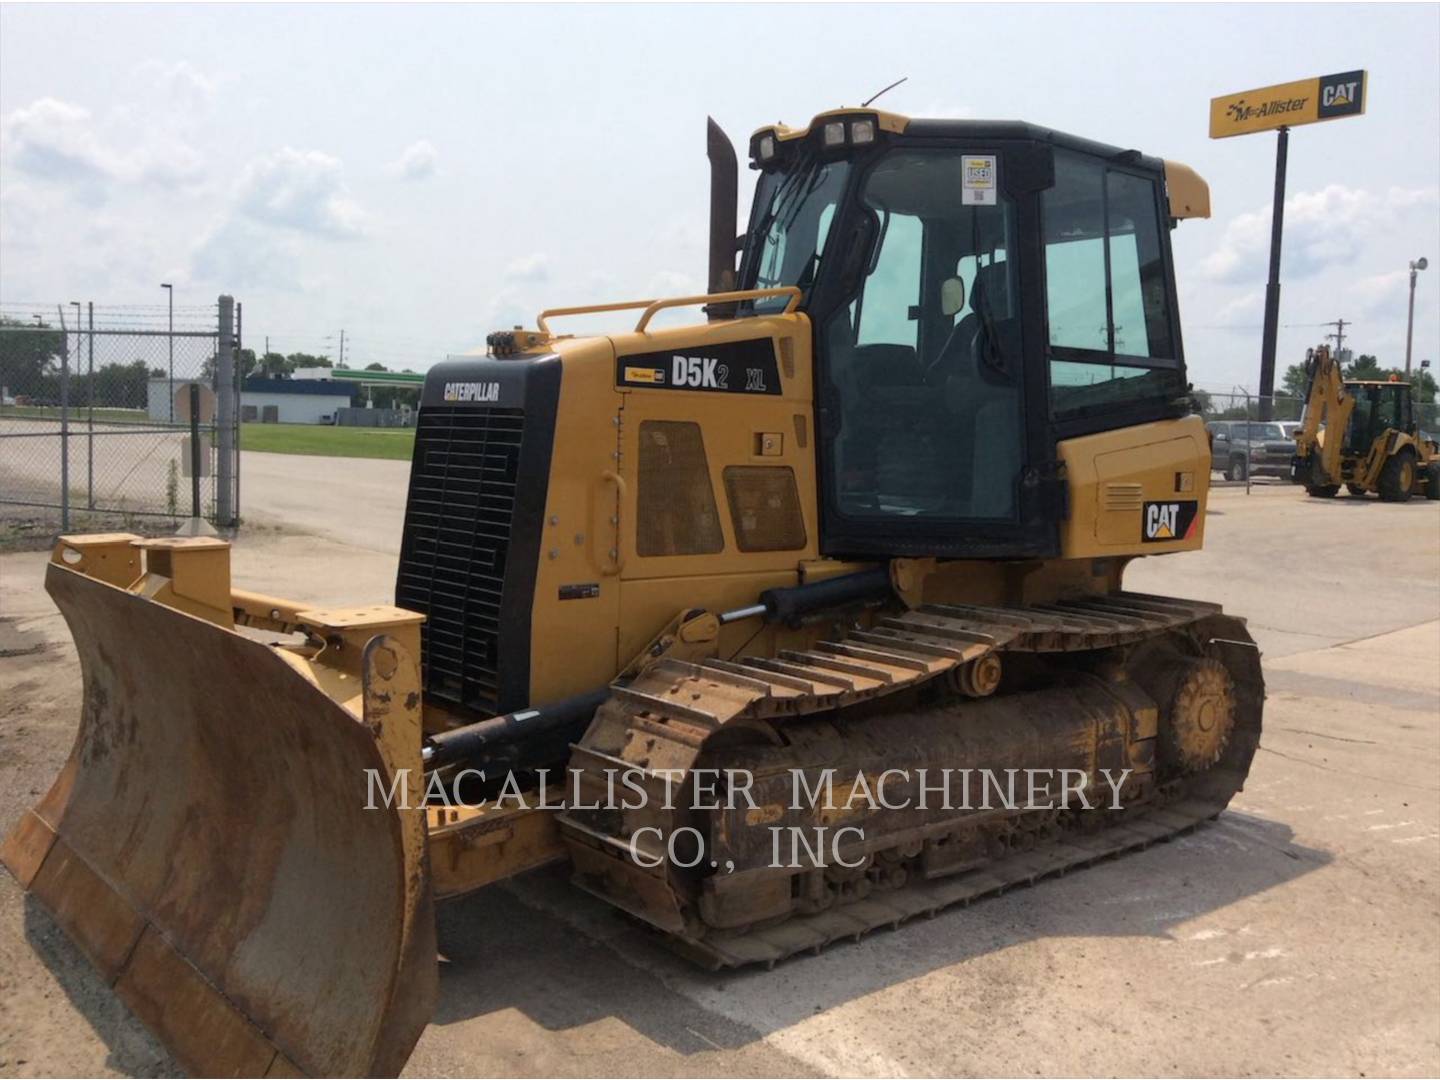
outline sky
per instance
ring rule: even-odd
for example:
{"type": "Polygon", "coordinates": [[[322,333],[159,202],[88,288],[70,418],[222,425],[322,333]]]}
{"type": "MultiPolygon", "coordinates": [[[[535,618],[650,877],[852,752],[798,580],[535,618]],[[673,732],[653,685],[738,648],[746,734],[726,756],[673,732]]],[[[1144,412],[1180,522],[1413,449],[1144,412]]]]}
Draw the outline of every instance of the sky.
{"type": "MultiPolygon", "coordinates": [[[[481,343],[489,330],[532,321],[541,308],[704,291],[708,183],[703,124],[713,114],[743,151],[749,131],[775,120],[801,125],[823,109],[858,103],[900,76],[909,80],[877,103],[905,115],[1025,120],[1189,164],[1211,183],[1213,219],[1184,221],[1173,236],[1190,379],[1209,390],[1257,385],[1275,148],[1272,132],[1214,141],[1206,137],[1210,97],[1360,67],[1369,70],[1368,114],[1291,131],[1278,359],[1282,370],[1345,318],[1348,347],[1403,365],[1409,260],[1429,257],[1416,292],[1414,360],[1440,356],[1440,5],[707,5],[703,6],[33,5],[0,5],[0,311],[27,304],[164,305],[160,281],[175,283],[177,306],[210,304],[223,291],[243,302],[246,345],[334,355],[343,328],[348,364],[417,368],[481,343]]],[[[744,170],[740,194],[747,205],[754,174],[744,170]]]]}

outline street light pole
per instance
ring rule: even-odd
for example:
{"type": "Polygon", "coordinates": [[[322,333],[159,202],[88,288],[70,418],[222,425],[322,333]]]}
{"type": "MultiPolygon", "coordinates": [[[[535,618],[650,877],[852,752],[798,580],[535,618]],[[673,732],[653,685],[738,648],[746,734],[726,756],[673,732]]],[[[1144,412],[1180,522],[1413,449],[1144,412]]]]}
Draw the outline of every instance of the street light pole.
{"type": "Polygon", "coordinates": [[[169,400],[169,422],[174,423],[174,393],[173,322],[173,287],[171,283],[161,283],[161,288],[167,291],[169,312],[167,340],[169,356],[169,379],[167,389],[167,396],[169,400]]]}
{"type": "Polygon", "coordinates": [[[1407,324],[1407,334],[1405,368],[1407,382],[1411,375],[1411,367],[1414,309],[1414,298],[1418,272],[1427,268],[1428,262],[1426,258],[1422,257],[1409,263],[1409,306],[1407,324]]]}
{"type": "Polygon", "coordinates": [[[76,309],[76,348],[75,353],[77,368],[82,351],[82,333],[83,329],[82,310],[82,302],[72,301],[68,303],[76,309]]]}

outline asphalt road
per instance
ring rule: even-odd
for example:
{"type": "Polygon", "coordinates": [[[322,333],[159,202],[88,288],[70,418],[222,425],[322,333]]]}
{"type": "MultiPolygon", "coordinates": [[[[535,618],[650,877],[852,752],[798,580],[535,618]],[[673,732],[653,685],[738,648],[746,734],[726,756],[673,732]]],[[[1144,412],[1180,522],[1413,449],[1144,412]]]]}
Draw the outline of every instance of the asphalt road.
{"type": "MultiPolygon", "coordinates": [[[[1440,1060],[1440,504],[1309,500],[1291,487],[1214,492],[1204,552],[1146,560],[1131,567],[1131,587],[1216,600],[1247,618],[1263,649],[1269,690],[1263,742],[1245,790],[1217,822],[1174,842],[776,968],[720,975],[696,971],[552,869],[524,876],[440,909],[441,1002],[407,1069],[411,1075],[890,1075],[1131,1074],[1437,1075],[1440,1060]]],[[[252,528],[235,547],[236,584],[325,603],[389,598],[404,495],[403,463],[246,455],[244,505],[252,528]]],[[[0,873],[0,1075],[147,1075],[174,1067],[9,877],[0,873]]],[[[39,586],[44,554],[0,555],[0,830],[44,791],[67,750],[79,711],[76,662],[62,625],[39,586]]]]}

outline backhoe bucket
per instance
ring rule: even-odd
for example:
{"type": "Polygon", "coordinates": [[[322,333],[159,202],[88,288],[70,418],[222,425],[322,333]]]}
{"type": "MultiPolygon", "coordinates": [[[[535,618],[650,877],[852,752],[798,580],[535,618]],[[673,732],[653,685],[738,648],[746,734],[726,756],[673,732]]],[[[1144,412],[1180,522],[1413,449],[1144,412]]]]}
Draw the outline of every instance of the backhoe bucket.
{"type": "Polygon", "coordinates": [[[212,539],[145,541],[124,534],[61,538],[45,582],[74,636],[83,675],[83,712],[75,748],[51,790],[20,822],[0,849],[5,865],[89,957],[101,975],[187,1071],[207,1075],[398,1074],[432,1012],[437,986],[433,914],[422,809],[386,805],[400,769],[413,788],[421,774],[418,616],[389,607],[320,612],[229,591],[229,545],[212,539]],[[305,632],[310,646],[275,646],[237,632],[235,618],[245,623],[305,632]]]}

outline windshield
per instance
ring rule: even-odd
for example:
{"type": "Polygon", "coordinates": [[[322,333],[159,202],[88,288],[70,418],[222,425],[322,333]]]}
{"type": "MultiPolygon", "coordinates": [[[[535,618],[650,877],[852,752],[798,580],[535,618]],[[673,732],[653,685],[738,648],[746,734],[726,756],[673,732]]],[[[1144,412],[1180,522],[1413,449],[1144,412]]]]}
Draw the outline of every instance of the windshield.
{"type": "MultiPolygon", "coordinates": [[[[765,172],[757,183],[751,226],[746,248],[746,270],[754,277],[748,287],[760,289],[795,285],[807,291],[816,279],[829,230],[850,170],[848,161],[824,162],[811,158],[800,160],[790,172],[765,172]]],[[[787,302],[785,296],[754,301],[750,309],[763,314],[782,310],[787,302]]]]}
{"type": "Polygon", "coordinates": [[[1282,439],[1286,437],[1283,427],[1278,424],[1250,424],[1249,436],[1253,439],[1282,439]]]}

